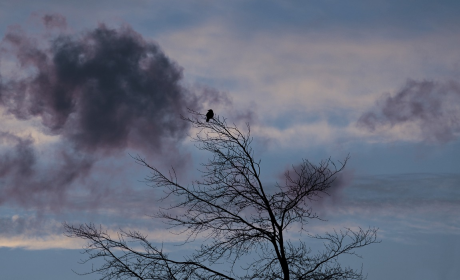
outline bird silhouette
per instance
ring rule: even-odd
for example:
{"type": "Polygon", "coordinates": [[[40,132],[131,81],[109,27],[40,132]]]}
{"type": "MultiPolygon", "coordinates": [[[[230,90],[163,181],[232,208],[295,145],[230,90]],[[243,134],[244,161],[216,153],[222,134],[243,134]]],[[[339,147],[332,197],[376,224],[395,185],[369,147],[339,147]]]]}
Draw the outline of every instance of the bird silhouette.
{"type": "Polygon", "coordinates": [[[206,115],[206,122],[210,122],[208,121],[213,118],[214,114],[213,110],[211,109],[209,110],[208,111],[206,115]]]}

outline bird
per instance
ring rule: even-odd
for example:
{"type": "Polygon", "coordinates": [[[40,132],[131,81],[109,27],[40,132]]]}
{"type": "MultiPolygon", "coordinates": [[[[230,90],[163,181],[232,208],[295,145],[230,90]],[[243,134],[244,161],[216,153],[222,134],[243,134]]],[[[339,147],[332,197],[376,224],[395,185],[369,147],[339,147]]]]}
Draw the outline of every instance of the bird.
{"type": "Polygon", "coordinates": [[[213,118],[214,114],[214,113],[212,109],[209,109],[206,115],[206,122],[210,122],[208,121],[213,118]]]}

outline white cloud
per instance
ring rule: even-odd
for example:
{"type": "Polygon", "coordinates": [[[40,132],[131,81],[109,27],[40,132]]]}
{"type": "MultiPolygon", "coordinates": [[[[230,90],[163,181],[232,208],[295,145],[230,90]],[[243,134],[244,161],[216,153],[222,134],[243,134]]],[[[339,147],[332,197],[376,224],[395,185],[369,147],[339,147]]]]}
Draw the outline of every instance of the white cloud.
{"type": "Polygon", "coordinates": [[[45,145],[53,144],[58,142],[60,138],[59,136],[47,134],[43,132],[42,127],[38,118],[34,118],[29,120],[19,120],[10,115],[6,111],[6,109],[0,106],[0,119],[1,127],[0,131],[7,132],[21,138],[33,138],[35,147],[47,146],[45,145]]]}
{"type": "MultiPolygon", "coordinates": [[[[33,232],[27,232],[15,235],[0,235],[0,247],[15,248],[21,248],[31,250],[58,249],[82,249],[88,242],[79,238],[71,238],[66,236],[62,233],[55,233],[57,232],[49,227],[46,233],[37,234],[33,232]]],[[[147,236],[149,241],[156,243],[175,243],[179,242],[182,243],[186,241],[186,235],[172,234],[168,229],[148,230],[144,228],[129,227],[129,230],[138,231],[147,236]]],[[[110,226],[102,225],[102,229],[108,229],[107,232],[112,238],[116,239],[120,228],[115,225],[110,226]]]]}
{"type": "Polygon", "coordinates": [[[410,41],[402,39],[373,38],[363,39],[349,38],[344,34],[323,34],[287,32],[282,34],[273,32],[258,33],[251,37],[241,37],[237,30],[231,30],[219,21],[213,21],[201,26],[195,26],[175,32],[171,32],[159,37],[158,41],[165,51],[185,68],[185,76],[193,80],[204,79],[213,81],[217,87],[229,84],[227,89],[240,98],[246,100],[251,97],[266,107],[277,108],[281,105],[301,104],[312,110],[319,110],[331,106],[344,106],[358,109],[373,103],[375,97],[385,91],[400,86],[407,78],[432,77],[432,70],[427,63],[427,56],[436,58],[428,60],[439,68],[451,69],[460,52],[455,46],[458,39],[437,38],[432,36],[410,41]],[[444,52],[438,50],[439,41],[444,52]]]}
{"type": "Polygon", "coordinates": [[[327,34],[323,34],[285,30],[285,33],[267,31],[256,33],[251,37],[244,35],[238,30],[230,29],[225,22],[213,19],[205,24],[163,34],[156,38],[164,50],[184,68],[185,77],[190,81],[206,83],[230,93],[237,108],[253,101],[256,106],[256,113],[261,120],[269,120],[276,123],[277,119],[288,114],[305,114],[318,116],[319,120],[314,123],[302,123],[294,122],[284,129],[262,122],[259,133],[275,137],[275,141],[284,142],[298,131],[300,135],[313,135],[313,139],[334,141],[345,136],[370,142],[418,141],[420,132],[416,126],[398,126],[380,131],[378,135],[360,131],[353,126],[362,113],[372,107],[379,96],[386,92],[394,92],[404,85],[406,79],[445,78],[455,74],[455,63],[459,62],[460,50],[454,46],[460,44],[459,39],[445,34],[427,35],[416,38],[381,38],[377,36],[370,36],[364,39],[347,37],[347,30],[337,30],[327,34]],[[348,113],[341,118],[351,123],[347,128],[331,126],[327,118],[333,114],[341,114],[343,110],[348,113]]]}
{"type": "Polygon", "coordinates": [[[43,237],[32,236],[22,235],[11,237],[4,237],[0,236],[0,247],[15,248],[22,248],[30,250],[34,250],[55,249],[59,248],[66,249],[81,249],[86,243],[82,240],[72,239],[67,237],[63,235],[50,235],[43,237]]]}

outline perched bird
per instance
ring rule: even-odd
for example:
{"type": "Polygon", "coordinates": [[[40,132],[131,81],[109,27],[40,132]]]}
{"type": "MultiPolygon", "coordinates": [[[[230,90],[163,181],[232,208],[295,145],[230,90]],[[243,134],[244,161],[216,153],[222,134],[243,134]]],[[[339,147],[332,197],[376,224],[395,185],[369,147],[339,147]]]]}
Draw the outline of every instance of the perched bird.
{"type": "Polygon", "coordinates": [[[206,115],[206,122],[210,122],[208,121],[213,118],[214,114],[212,109],[208,110],[208,111],[206,115]]]}

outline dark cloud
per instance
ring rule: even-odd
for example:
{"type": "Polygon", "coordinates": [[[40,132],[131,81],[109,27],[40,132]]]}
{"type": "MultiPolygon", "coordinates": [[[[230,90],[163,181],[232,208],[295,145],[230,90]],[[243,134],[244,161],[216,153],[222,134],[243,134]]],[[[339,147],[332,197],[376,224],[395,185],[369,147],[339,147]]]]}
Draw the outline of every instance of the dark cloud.
{"type": "Polygon", "coordinates": [[[61,135],[79,148],[87,151],[121,149],[129,145],[160,150],[163,138],[182,139],[188,129],[188,124],[179,120],[186,107],[197,107],[196,97],[189,91],[184,90],[180,84],[183,69],[167,58],[157,45],[144,39],[130,28],[110,29],[101,24],[98,28],[79,35],[62,35],[52,40],[48,49],[41,49],[29,38],[17,30],[9,30],[2,43],[9,44],[24,71],[32,70],[35,74],[22,79],[9,81],[4,87],[1,102],[9,112],[21,120],[39,116],[48,133],[61,135]]]}
{"type": "MultiPolygon", "coordinates": [[[[180,116],[186,114],[188,108],[199,111],[203,110],[203,105],[216,106],[220,104],[231,103],[226,94],[209,88],[198,90],[187,88],[182,84],[182,68],[166,56],[156,43],[146,39],[126,25],[118,28],[110,28],[102,24],[94,29],[79,33],[73,33],[67,30],[66,19],[60,15],[54,14],[41,17],[45,30],[42,35],[30,36],[19,26],[10,27],[0,44],[2,57],[11,59],[17,63],[19,75],[8,74],[0,78],[0,104],[8,115],[20,120],[39,120],[41,130],[46,134],[59,136],[60,142],[52,146],[43,161],[34,148],[34,140],[30,138],[21,138],[3,131],[0,137],[8,149],[0,159],[0,203],[11,202],[27,207],[31,206],[60,209],[64,205],[69,206],[68,197],[74,185],[88,177],[95,163],[127,149],[138,151],[142,154],[156,156],[166,163],[185,165],[189,157],[180,152],[179,144],[186,137],[190,127],[188,123],[181,120],[180,116]]],[[[88,187],[87,190],[95,192],[96,197],[103,193],[107,196],[106,189],[88,187]]]]}
{"type": "Polygon", "coordinates": [[[2,143],[7,142],[16,142],[14,148],[9,150],[9,151],[1,156],[0,163],[0,178],[2,178],[9,174],[17,178],[30,176],[33,172],[32,167],[36,162],[35,153],[31,146],[33,142],[32,138],[24,139],[18,137],[6,132],[0,132],[0,140],[2,143]]]}
{"type": "Polygon", "coordinates": [[[73,183],[87,175],[93,163],[92,157],[75,154],[70,151],[59,151],[53,158],[53,163],[47,166],[46,164],[40,164],[37,153],[33,146],[33,138],[21,138],[5,132],[0,132],[0,143],[4,146],[8,147],[6,151],[0,155],[0,205],[4,203],[12,203],[26,207],[35,207],[43,209],[58,210],[67,203],[67,194],[73,183]]]}
{"type": "Polygon", "coordinates": [[[44,24],[46,28],[53,29],[51,28],[65,29],[67,26],[67,21],[65,17],[61,15],[57,14],[47,14],[42,17],[43,24],[44,24]]]}
{"type": "MultiPolygon", "coordinates": [[[[319,214],[323,219],[330,212],[334,210],[343,206],[342,204],[344,197],[344,190],[353,183],[354,175],[354,171],[345,169],[334,176],[329,188],[322,193],[315,197],[309,203],[313,210],[319,214]]],[[[285,169],[283,173],[278,174],[277,178],[281,182],[286,182],[287,185],[286,176],[288,174],[294,182],[300,179],[299,173],[302,168],[301,165],[303,164],[298,164],[285,169]]]]}
{"type": "Polygon", "coordinates": [[[409,80],[403,88],[393,96],[387,94],[378,101],[374,110],[364,113],[358,120],[357,125],[362,128],[371,131],[376,131],[386,126],[392,127],[399,124],[414,124],[420,128],[422,140],[430,142],[445,143],[457,139],[460,128],[460,109],[457,104],[460,104],[460,84],[455,81],[443,82],[445,83],[430,81],[419,81],[409,80]]]}
{"type": "Polygon", "coordinates": [[[30,209],[38,211],[38,216],[51,211],[56,214],[63,214],[68,210],[76,210],[96,214],[98,209],[104,209],[125,217],[140,217],[153,211],[152,199],[155,197],[152,188],[137,190],[134,186],[122,184],[123,178],[116,178],[122,173],[119,169],[111,170],[111,166],[105,166],[96,160],[93,156],[70,149],[56,148],[52,151],[46,149],[46,155],[34,147],[34,140],[30,137],[19,137],[7,132],[0,132],[0,147],[4,148],[0,152],[0,206],[5,205],[9,207],[20,206],[21,209],[30,209]]]}

